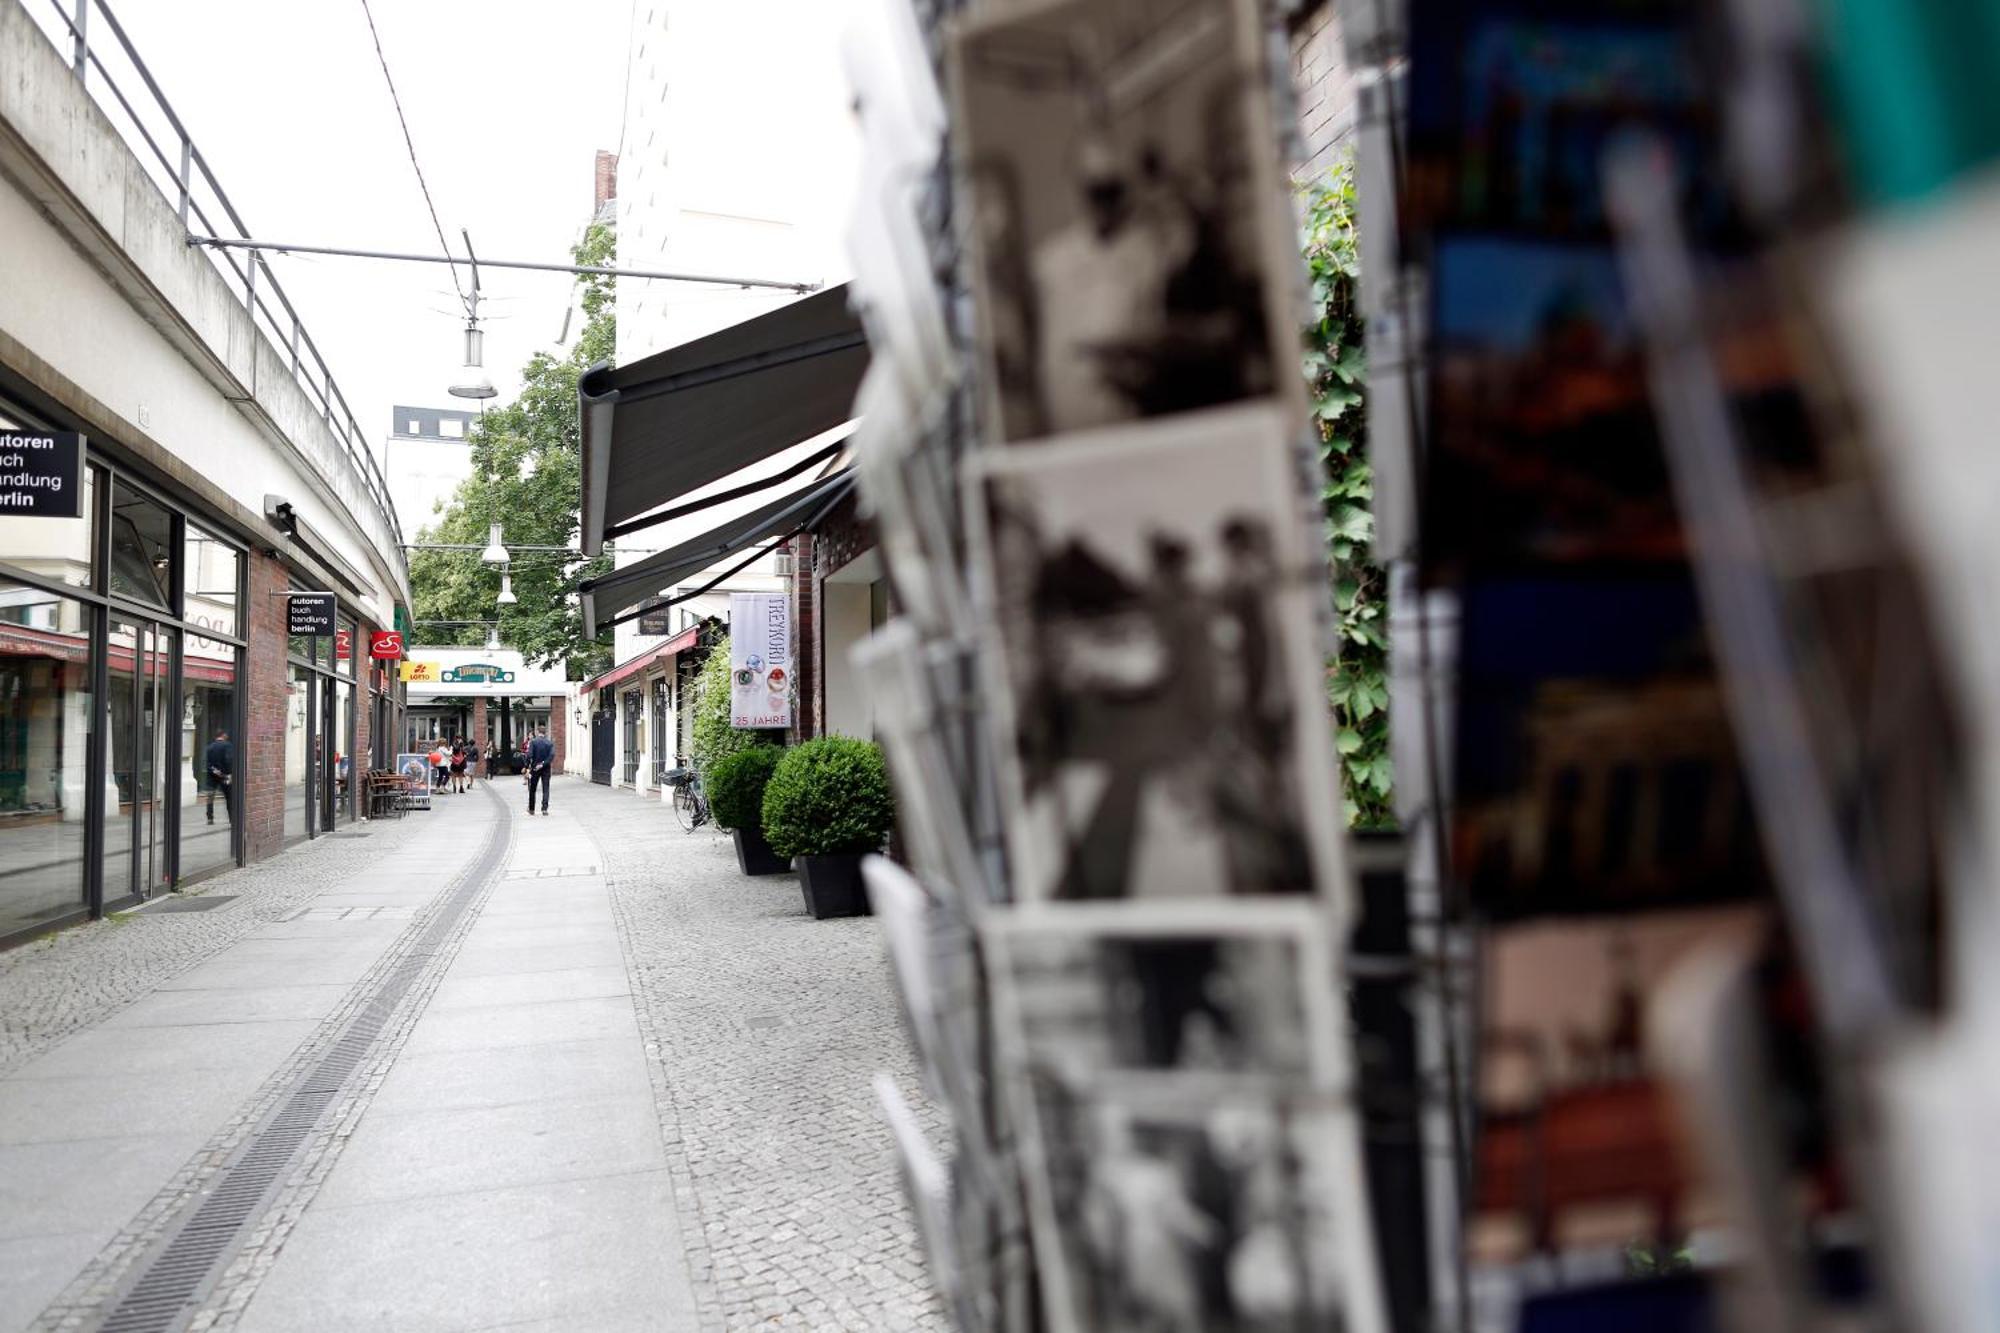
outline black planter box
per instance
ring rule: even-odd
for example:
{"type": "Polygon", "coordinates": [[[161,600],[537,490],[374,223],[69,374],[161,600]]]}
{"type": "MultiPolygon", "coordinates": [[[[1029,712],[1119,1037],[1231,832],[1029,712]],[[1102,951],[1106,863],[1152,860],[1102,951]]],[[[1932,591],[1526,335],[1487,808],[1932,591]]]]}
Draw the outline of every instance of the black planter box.
{"type": "Polygon", "coordinates": [[[790,863],[776,854],[765,839],[760,830],[734,829],[731,834],[741,870],[746,875],[763,876],[787,873],[790,869],[790,863]]]}
{"type": "Polygon", "coordinates": [[[795,859],[808,912],[816,919],[867,914],[868,908],[860,867],[862,853],[801,856],[795,859]]]}

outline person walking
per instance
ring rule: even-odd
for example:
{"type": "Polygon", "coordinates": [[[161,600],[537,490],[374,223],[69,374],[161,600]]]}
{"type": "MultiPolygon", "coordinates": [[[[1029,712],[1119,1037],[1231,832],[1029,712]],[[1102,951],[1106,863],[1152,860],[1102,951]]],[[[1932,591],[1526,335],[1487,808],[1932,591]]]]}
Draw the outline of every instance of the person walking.
{"type": "Polygon", "coordinates": [[[203,761],[207,771],[208,795],[206,810],[206,823],[215,824],[215,806],[217,794],[221,796],[227,821],[233,826],[233,748],[226,730],[218,729],[213,739],[206,748],[203,761]]]}
{"type": "Polygon", "coordinates": [[[467,760],[465,746],[462,741],[454,741],[450,756],[450,768],[453,793],[463,793],[465,789],[467,760]]]}
{"type": "Polygon", "coordinates": [[[447,766],[448,754],[443,744],[441,740],[432,745],[428,757],[432,772],[432,783],[434,790],[441,792],[448,790],[447,785],[448,771],[447,766]]]}
{"type": "Polygon", "coordinates": [[[478,741],[474,738],[468,740],[465,748],[466,776],[466,788],[470,790],[478,774],[481,754],[478,741]]]}
{"type": "Polygon", "coordinates": [[[534,815],[536,790],[539,783],[541,798],[541,814],[548,815],[549,796],[554,750],[553,742],[548,738],[546,727],[539,727],[527,748],[528,778],[528,814],[534,815]]]}

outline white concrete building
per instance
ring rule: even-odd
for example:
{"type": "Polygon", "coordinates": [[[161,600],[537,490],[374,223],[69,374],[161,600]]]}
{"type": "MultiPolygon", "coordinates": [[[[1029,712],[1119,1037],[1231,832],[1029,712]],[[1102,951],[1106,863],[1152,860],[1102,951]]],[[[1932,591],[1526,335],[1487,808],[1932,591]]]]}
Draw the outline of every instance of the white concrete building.
{"type": "Polygon", "coordinates": [[[171,94],[135,74],[136,53],[108,23],[86,29],[105,59],[87,67],[77,42],[13,3],[0,3],[0,426],[77,452],[82,477],[65,512],[0,519],[0,943],[190,883],[366,816],[351,774],[385,762],[400,726],[401,685],[369,651],[371,632],[405,625],[409,596],[399,520],[369,443],[311,338],[311,312],[294,308],[267,264],[188,245],[190,226],[239,234],[223,187],[162,100],[171,94]],[[292,635],[285,620],[289,592],[331,593],[334,611],[323,632],[292,635]],[[131,113],[153,127],[151,142],[132,129],[131,113]]]}
{"type": "MultiPolygon", "coordinates": [[[[641,0],[634,6],[625,147],[618,161],[617,228],[620,266],[834,286],[848,276],[842,238],[860,148],[836,57],[848,0],[641,0]]],[[[613,718],[609,782],[657,791],[654,774],[686,752],[687,732],[672,654],[660,651],[706,617],[727,618],[731,591],[777,591],[786,586],[767,557],[643,627],[635,620],[616,627],[614,661],[626,671],[597,685],[585,707],[613,718]]],[[[735,325],[800,298],[788,291],[626,279],[619,283],[617,358],[620,366],[735,325]]],[[[630,534],[616,542],[616,564],[623,566],[691,538],[771,501],[767,493],[737,499],[630,534]]],[[[689,501],[785,470],[824,445],[816,438],[682,498],[689,501]]],[[[587,773],[591,757],[571,748],[571,770],[587,773]]],[[[709,571],[678,586],[699,587],[720,571],[709,571]]],[[[805,485],[818,471],[789,484],[805,485]]]]}
{"type": "Polygon", "coordinates": [[[393,408],[391,428],[382,448],[383,469],[395,508],[412,540],[418,532],[434,525],[472,468],[470,437],[479,415],[476,411],[450,408],[432,408],[398,405],[393,408]]]}

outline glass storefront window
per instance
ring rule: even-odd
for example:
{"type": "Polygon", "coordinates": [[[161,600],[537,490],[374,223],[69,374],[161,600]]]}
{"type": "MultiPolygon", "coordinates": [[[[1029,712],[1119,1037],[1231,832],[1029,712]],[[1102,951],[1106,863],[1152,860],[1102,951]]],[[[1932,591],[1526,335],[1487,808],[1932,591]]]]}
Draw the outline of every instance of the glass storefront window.
{"type": "Polygon", "coordinates": [[[352,817],[352,800],[354,791],[353,718],[354,687],[350,683],[336,682],[332,686],[335,697],[334,731],[328,747],[333,755],[334,822],[336,826],[347,824],[352,817]]]}
{"type": "Polygon", "coordinates": [[[309,712],[316,678],[309,668],[295,664],[290,667],[286,715],[284,779],[284,836],[287,841],[306,836],[308,831],[307,819],[309,744],[310,735],[309,712]]]}
{"type": "MultiPolygon", "coordinates": [[[[87,466],[84,471],[83,517],[75,519],[44,518],[0,524],[0,560],[44,578],[77,587],[93,587],[92,571],[95,554],[95,500],[99,470],[87,466]]],[[[0,412],[0,429],[13,429],[15,425],[0,412]]]]}
{"type": "Polygon", "coordinates": [[[111,545],[108,587],[112,593],[164,608],[171,607],[172,543],[172,515],[162,505],[120,483],[114,487],[111,517],[111,545]]]}
{"type": "Polygon", "coordinates": [[[184,618],[200,626],[228,635],[240,635],[239,592],[241,557],[237,549],[190,523],[185,528],[184,553],[184,618]]]}
{"type": "MultiPolygon", "coordinates": [[[[92,708],[89,668],[90,612],[83,602],[0,580],[0,936],[8,936],[82,909],[86,904],[85,840],[87,801],[88,741],[92,708]]],[[[36,525],[10,524],[9,537],[18,529],[36,525]]]]}
{"type": "Polygon", "coordinates": [[[234,833],[241,798],[235,716],[240,651],[235,646],[191,635],[184,648],[180,723],[182,771],[179,840],[179,872],[182,879],[235,862],[234,833]]]}

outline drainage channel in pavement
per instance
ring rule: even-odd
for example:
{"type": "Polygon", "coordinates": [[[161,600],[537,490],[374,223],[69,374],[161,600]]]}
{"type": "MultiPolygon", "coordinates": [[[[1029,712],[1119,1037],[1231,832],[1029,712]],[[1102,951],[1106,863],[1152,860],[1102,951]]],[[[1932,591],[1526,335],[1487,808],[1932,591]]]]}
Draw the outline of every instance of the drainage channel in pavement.
{"type": "Polygon", "coordinates": [[[306,1069],[205,1192],[190,1199],[154,1248],[136,1264],[98,1328],[107,1333],[173,1333],[199,1308],[245,1237],[266,1210],[279,1185],[351,1075],[373,1051],[400,1003],[498,872],[507,849],[510,824],[496,818],[480,854],[415,941],[376,985],[320,1062],[306,1069]]]}

